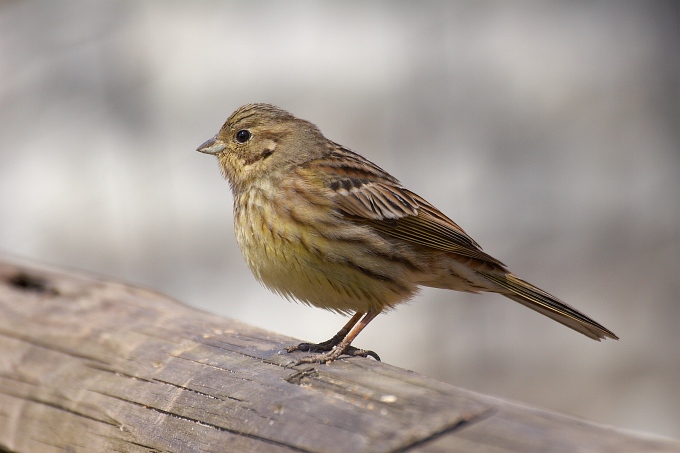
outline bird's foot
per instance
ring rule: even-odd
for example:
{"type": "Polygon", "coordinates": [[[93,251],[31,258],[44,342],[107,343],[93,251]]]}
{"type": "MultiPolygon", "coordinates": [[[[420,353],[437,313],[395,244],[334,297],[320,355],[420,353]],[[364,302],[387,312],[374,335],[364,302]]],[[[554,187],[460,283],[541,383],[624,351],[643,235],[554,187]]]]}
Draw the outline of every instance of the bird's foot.
{"type": "Polygon", "coordinates": [[[333,349],[342,339],[336,340],[336,336],[328,340],[317,344],[313,343],[300,343],[300,344],[287,347],[286,350],[288,353],[296,351],[321,352],[333,351],[333,349]]]}
{"type": "Polygon", "coordinates": [[[376,361],[381,361],[380,357],[373,351],[360,349],[349,345],[345,347],[338,346],[331,344],[331,340],[317,344],[304,343],[286,348],[287,352],[292,352],[298,350],[312,352],[326,352],[322,354],[307,356],[300,359],[296,362],[296,365],[310,363],[329,364],[338,358],[342,355],[358,357],[373,357],[376,361]]]}

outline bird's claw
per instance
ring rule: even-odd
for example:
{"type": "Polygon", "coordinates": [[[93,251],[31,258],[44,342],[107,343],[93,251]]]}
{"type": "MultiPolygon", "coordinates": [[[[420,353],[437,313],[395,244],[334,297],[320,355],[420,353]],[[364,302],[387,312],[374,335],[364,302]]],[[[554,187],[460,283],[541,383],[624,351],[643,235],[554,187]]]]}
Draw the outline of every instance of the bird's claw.
{"type": "Polygon", "coordinates": [[[342,349],[338,348],[329,341],[318,344],[303,343],[285,348],[288,353],[295,351],[320,352],[326,352],[322,354],[307,356],[300,359],[296,362],[296,365],[308,363],[330,364],[342,355],[358,357],[372,357],[377,361],[382,361],[375,351],[360,349],[350,345],[342,349]]]}

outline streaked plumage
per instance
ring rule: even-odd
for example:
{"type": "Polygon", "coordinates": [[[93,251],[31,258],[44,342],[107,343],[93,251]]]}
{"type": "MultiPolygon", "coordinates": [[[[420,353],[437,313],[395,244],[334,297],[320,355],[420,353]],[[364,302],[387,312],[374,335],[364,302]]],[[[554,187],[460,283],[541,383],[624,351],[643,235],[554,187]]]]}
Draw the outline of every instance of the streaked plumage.
{"type": "Polygon", "coordinates": [[[198,151],[216,155],[234,194],[234,218],[237,240],[246,261],[258,280],[279,294],[318,307],[342,313],[354,313],[353,319],[332,339],[319,345],[304,344],[290,349],[327,350],[327,354],[313,357],[304,361],[330,362],[343,353],[377,356],[373,353],[352,348],[350,342],[379,313],[411,298],[421,285],[470,292],[498,292],[593,339],[618,338],[612,332],[555,297],[510,273],[503,263],[487,254],[462,228],[421,197],[405,188],[399,181],[373,163],[344,147],[325,138],[315,126],[269,104],[248,104],[235,111],[216,136],[199,147],[198,151]]]}

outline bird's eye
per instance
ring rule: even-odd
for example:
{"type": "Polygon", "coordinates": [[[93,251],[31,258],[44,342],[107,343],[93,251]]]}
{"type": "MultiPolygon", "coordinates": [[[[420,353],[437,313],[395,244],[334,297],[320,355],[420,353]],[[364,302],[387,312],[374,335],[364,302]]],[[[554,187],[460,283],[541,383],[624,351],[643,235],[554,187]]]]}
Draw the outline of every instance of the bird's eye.
{"type": "Polygon", "coordinates": [[[239,130],[236,134],[236,141],[240,143],[244,143],[248,141],[252,136],[252,134],[247,130],[239,130]]]}

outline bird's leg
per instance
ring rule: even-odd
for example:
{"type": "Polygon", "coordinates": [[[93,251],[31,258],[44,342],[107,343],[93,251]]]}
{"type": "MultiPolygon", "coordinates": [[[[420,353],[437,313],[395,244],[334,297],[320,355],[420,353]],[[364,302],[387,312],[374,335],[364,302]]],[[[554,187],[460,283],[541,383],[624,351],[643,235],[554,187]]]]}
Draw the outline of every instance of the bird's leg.
{"type": "Polygon", "coordinates": [[[365,357],[370,356],[379,361],[381,360],[375,352],[366,350],[358,349],[352,346],[351,343],[356,337],[380,312],[369,311],[357,324],[356,320],[364,313],[359,313],[355,314],[348,324],[335,336],[329,342],[335,340],[343,331],[349,327],[349,332],[345,334],[343,338],[336,344],[334,348],[329,348],[326,353],[315,356],[310,356],[300,359],[296,364],[309,363],[330,363],[339,357],[344,354],[352,356],[356,356],[365,357]]]}
{"type": "Polygon", "coordinates": [[[344,339],[350,331],[364,314],[361,312],[356,312],[353,316],[341,330],[330,339],[317,344],[311,343],[300,343],[299,345],[287,347],[285,351],[290,352],[298,350],[302,351],[317,352],[321,352],[330,351],[344,339]]]}

